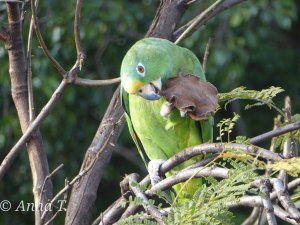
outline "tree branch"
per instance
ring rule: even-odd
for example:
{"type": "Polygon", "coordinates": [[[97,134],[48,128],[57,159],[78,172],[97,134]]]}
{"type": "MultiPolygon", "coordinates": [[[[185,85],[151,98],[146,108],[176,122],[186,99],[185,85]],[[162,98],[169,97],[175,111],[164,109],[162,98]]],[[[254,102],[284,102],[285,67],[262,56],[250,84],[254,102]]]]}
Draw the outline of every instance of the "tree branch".
{"type": "Polygon", "coordinates": [[[58,71],[61,75],[64,75],[66,72],[63,68],[55,59],[51,54],[48,49],[45,43],[41,34],[37,20],[37,15],[34,0],[30,0],[31,4],[32,15],[33,21],[34,26],[37,37],[42,49],[45,54],[49,59],[52,64],[58,71]]]}
{"type": "Polygon", "coordinates": [[[97,156],[96,160],[93,166],[80,180],[80,182],[74,184],[72,190],[68,206],[66,217],[65,224],[87,224],[90,219],[93,204],[97,195],[97,190],[102,177],[104,170],[110,159],[115,143],[118,138],[124,123],[124,115],[120,101],[119,94],[119,89],[117,89],[107,110],[98,129],[93,141],[92,142],[86,153],[85,158],[82,164],[81,171],[85,169],[90,163],[97,156]],[[109,139],[108,143],[105,142],[109,139]]]}
{"type": "MultiPolygon", "coordinates": [[[[22,34],[22,19],[20,15],[19,5],[18,3],[6,2],[8,19],[8,31],[10,35],[5,44],[8,51],[9,61],[9,70],[11,82],[11,88],[12,96],[18,115],[23,135],[30,125],[28,96],[26,56],[24,50],[24,44],[22,34]]],[[[44,151],[40,132],[36,128],[35,132],[26,138],[29,159],[33,183],[33,188],[34,202],[37,210],[35,210],[35,220],[36,224],[40,223],[41,212],[40,211],[39,204],[45,205],[48,199],[52,197],[52,181],[48,179],[45,185],[45,194],[41,196],[41,187],[45,179],[49,173],[47,157],[44,151]]],[[[0,167],[0,180],[14,159],[10,160],[4,160],[4,164],[2,163],[0,167]]],[[[18,154],[13,154],[12,159],[18,154]]]]}
{"type": "Polygon", "coordinates": [[[190,25],[186,28],[180,36],[176,39],[175,44],[177,44],[190,34],[200,23],[208,18],[224,1],[225,0],[217,0],[217,1],[210,6],[210,7],[205,10],[199,15],[194,19],[193,20],[190,25]]]}
{"type": "Polygon", "coordinates": [[[287,125],[283,127],[278,128],[260,135],[257,136],[250,139],[250,143],[255,144],[259,143],[263,141],[271,138],[274,137],[281,135],[288,132],[300,129],[300,121],[293,123],[287,125]]]}
{"type": "Polygon", "coordinates": [[[75,15],[74,24],[74,28],[75,44],[77,53],[77,57],[80,63],[80,70],[82,65],[85,55],[82,48],[80,38],[80,17],[81,13],[82,3],[83,0],[77,0],[76,5],[75,15]]]}
{"type": "Polygon", "coordinates": [[[82,86],[95,87],[109,85],[119,83],[121,81],[120,77],[115,78],[106,80],[94,80],[86,79],[78,77],[72,82],[76,85],[82,86]]]}
{"type": "Polygon", "coordinates": [[[161,0],[158,9],[151,25],[146,35],[146,37],[155,37],[167,39],[171,41],[174,41],[173,33],[182,16],[187,8],[185,1],[179,0],[161,0]]]}
{"type": "Polygon", "coordinates": [[[227,9],[232,7],[237,4],[238,4],[243,2],[247,0],[223,0],[221,4],[216,7],[210,8],[210,10],[207,9],[205,13],[204,12],[197,16],[189,22],[174,32],[173,36],[177,43],[185,38],[187,34],[191,35],[197,28],[205,24],[212,18],[221,12],[227,9]],[[183,36],[183,33],[187,33],[185,34],[183,36]],[[182,36],[180,39],[178,37],[182,36]]]}

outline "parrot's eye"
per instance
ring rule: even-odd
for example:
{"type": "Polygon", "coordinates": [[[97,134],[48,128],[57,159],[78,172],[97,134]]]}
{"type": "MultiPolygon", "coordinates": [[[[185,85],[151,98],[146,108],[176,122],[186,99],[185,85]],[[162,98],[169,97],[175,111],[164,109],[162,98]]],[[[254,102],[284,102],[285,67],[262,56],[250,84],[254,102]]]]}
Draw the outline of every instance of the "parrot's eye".
{"type": "Polygon", "coordinates": [[[145,75],[145,68],[143,64],[142,63],[138,63],[137,67],[136,68],[137,71],[139,75],[141,75],[143,78],[145,75]]]}

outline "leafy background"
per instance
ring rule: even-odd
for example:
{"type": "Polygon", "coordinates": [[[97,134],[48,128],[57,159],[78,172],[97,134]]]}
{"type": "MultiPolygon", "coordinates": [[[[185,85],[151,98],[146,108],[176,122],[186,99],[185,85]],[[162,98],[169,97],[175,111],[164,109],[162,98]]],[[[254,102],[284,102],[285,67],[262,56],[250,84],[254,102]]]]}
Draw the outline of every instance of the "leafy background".
{"type": "MultiPolygon", "coordinates": [[[[211,82],[223,93],[240,86],[258,90],[272,86],[280,86],[286,91],[276,98],[276,104],[282,109],[284,95],[291,96],[293,112],[299,112],[300,106],[300,18],[300,2],[296,0],[275,1],[265,0],[247,1],[217,16],[181,44],[190,49],[202,60],[208,38],[213,38],[207,65],[207,79],[211,82]]],[[[159,2],[158,0],[146,0],[140,1],[128,0],[102,1],[93,0],[85,2],[81,16],[81,37],[87,58],[80,76],[92,79],[105,79],[119,76],[120,64],[125,53],[132,44],[143,37],[152,21],[159,2]]],[[[78,173],[85,151],[89,145],[108,104],[116,85],[107,87],[90,88],[73,86],[68,88],[60,102],[41,126],[44,144],[49,160],[50,171],[62,163],[66,165],[53,178],[55,193],[63,187],[65,177],[72,178],[78,173]]],[[[46,0],[39,3],[38,15],[43,36],[54,57],[66,68],[70,68],[75,61],[76,53],[73,38],[73,25],[75,1],[46,0]]],[[[119,183],[124,175],[133,172],[146,173],[125,127],[104,178],[101,183],[95,209],[95,215],[120,195],[119,183]]],[[[16,113],[11,97],[8,70],[8,59],[4,44],[0,43],[0,155],[2,159],[21,135],[16,113]]],[[[253,136],[272,129],[275,112],[263,107],[244,111],[243,107],[246,103],[237,101],[230,104],[227,109],[217,113],[216,123],[222,118],[232,116],[232,111],[238,112],[241,116],[234,132],[239,135],[253,136]]],[[[25,203],[33,201],[31,191],[31,179],[27,156],[25,149],[0,185],[0,199],[9,199],[15,208],[22,199],[25,203]]],[[[35,38],[34,40],[33,57],[33,77],[35,108],[39,112],[59,83],[61,78],[44,55],[35,38]]],[[[34,217],[32,212],[11,212],[0,213],[0,224],[32,224],[34,217]]],[[[185,15],[183,23],[212,3],[214,1],[196,1],[185,15]]],[[[4,2],[0,2],[0,26],[7,23],[4,2]]],[[[27,4],[27,13],[25,21],[24,38],[27,42],[28,24],[31,10],[27,4]]],[[[59,218],[62,224],[63,213],[59,218]]]]}

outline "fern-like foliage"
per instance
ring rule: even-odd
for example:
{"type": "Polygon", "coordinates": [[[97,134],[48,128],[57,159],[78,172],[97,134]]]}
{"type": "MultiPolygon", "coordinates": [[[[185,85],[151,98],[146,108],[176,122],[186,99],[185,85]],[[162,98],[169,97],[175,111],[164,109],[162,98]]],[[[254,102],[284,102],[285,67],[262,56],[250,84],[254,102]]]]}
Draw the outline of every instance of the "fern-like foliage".
{"type": "Polygon", "coordinates": [[[222,142],[222,138],[227,132],[227,141],[229,144],[230,140],[230,134],[231,134],[233,129],[235,125],[235,124],[240,117],[238,114],[234,113],[234,114],[233,118],[229,118],[223,119],[215,126],[219,127],[219,137],[217,137],[217,141],[218,140],[222,142]]]}
{"type": "Polygon", "coordinates": [[[279,113],[283,115],[283,111],[276,107],[272,99],[280,93],[284,91],[282,88],[278,87],[271,86],[270,88],[261,90],[261,91],[252,90],[248,90],[247,91],[245,87],[239,87],[227,93],[219,93],[218,96],[218,102],[220,103],[224,103],[225,101],[225,108],[228,103],[229,103],[235,100],[240,99],[248,100],[252,100],[256,101],[256,103],[248,105],[244,108],[247,109],[256,106],[266,105],[277,110],[279,113]]]}

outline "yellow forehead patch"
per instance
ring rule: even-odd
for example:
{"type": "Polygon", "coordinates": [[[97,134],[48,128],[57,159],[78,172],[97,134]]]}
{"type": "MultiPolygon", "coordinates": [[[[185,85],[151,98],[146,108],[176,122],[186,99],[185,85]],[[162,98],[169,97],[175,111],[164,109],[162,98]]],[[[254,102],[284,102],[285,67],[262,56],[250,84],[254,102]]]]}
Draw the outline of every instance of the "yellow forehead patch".
{"type": "Polygon", "coordinates": [[[122,82],[123,87],[125,90],[127,92],[131,94],[136,94],[139,88],[140,88],[145,85],[144,84],[143,82],[137,80],[133,80],[129,78],[125,78],[123,84],[122,82]]]}

